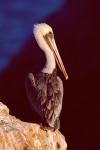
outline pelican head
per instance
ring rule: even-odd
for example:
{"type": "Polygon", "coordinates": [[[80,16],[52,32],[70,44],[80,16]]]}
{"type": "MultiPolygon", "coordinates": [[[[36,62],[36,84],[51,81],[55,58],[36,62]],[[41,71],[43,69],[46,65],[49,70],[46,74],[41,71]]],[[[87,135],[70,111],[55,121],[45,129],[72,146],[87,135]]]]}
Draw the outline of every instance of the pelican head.
{"type": "Polygon", "coordinates": [[[64,66],[62,61],[58,50],[55,42],[53,31],[51,27],[45,23],[40,23],[42,24],[38,24],[34,25],[33,32],[33,33],[38,44],[42,50],[46,53],[52,52],[57,63],[60,69],[63,73],[67,81],[68,77],[68,76],[67,74],[64,66]]]}

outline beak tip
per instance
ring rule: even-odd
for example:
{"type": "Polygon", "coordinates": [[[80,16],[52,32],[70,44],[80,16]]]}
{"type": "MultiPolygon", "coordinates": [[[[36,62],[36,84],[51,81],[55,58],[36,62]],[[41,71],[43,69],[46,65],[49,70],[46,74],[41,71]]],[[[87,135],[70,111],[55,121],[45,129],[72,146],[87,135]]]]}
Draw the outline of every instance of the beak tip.
{"type": "Polygon", "coordinates": [[[68,75],[64,78],[66,78],[67,81],[68,79],[68,75]]]}

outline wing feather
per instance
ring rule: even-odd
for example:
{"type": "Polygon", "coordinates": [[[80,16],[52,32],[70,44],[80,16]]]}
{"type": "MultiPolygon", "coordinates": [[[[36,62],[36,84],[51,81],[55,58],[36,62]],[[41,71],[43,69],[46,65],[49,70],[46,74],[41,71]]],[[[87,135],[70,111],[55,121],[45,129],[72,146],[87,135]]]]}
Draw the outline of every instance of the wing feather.
{"type": "Polygon", "coordinates": [[[26,77],[25,84],[26,90],[28,97],[30,103],[32,107],[45,121],[50,127],[55,127],[55,124],[59,124],[59,118],[61,111],[62,107],[63,93],[63,84],[61,80],[58,76],[50,78],[47,82],[45,78],[41,76],[41,77],[39,76],[35,79],[33,74],[31,73],[29,73],[26,77]]]}
{"type": "Polygon", "coordinates": [[[39,114],[43,119],[44,114],[43,116],[43,105],[46,100],[46,90],[43,90],[44,88],[46,89],[46,85],[41,82],[40,81],[36,82],[33,74],[32,73],[28,73],[26,77],[25,84],[27,95],[32,108],[33,110],[34,108],[37,114],[39,114]]]}
{"type": "Polygon", "coordinates": [[[44,112],[45,110],[45,117],[48,124],[52,127],[56,126],[55,125],[56,120],[59,118],[61,111],[62,107],[63,93],[63,84],[60,78],[57,76],[57,78],[52,79],[50,83],[48,83],[48,88],[47,86],[48,90],[48,95],[46,103],[46,106],[44,112]]]}

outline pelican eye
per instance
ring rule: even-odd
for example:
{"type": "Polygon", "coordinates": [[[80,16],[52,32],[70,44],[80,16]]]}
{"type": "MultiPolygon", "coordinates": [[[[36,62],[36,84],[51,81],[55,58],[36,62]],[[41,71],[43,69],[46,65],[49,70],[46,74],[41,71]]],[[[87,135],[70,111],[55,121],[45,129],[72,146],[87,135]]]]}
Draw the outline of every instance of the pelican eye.
{"type": "Polygon", "coordinates": [[[52,33],[50,30],[49,32],[50,36],[52,33]]]}
{"type": "Polygon", "coordinates": [[[46,35],[49,36],[51,38],[53,38],[53,34],[50,30],[49,33],[46,35]]]}

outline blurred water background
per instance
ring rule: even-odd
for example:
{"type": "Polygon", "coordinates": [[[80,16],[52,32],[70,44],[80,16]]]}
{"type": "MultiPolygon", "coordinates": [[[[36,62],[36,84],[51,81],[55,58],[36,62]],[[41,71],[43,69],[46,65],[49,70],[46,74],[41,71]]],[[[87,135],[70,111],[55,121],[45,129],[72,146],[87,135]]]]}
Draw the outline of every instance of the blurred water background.
{"type": "Polygon", "coordinates": [[[25,43],[30,36],[32,36],[32,28],[34,23],[37,23],[42,21],[49,15],[57,11],[61,8],[64,3],[64,0],[49,0],[51,1],[45,0],[8,0],[1,0],[0,3],[0,71],[3,71],[9,64],[13,56],[20,52],[21,48],[25,43]]]}

